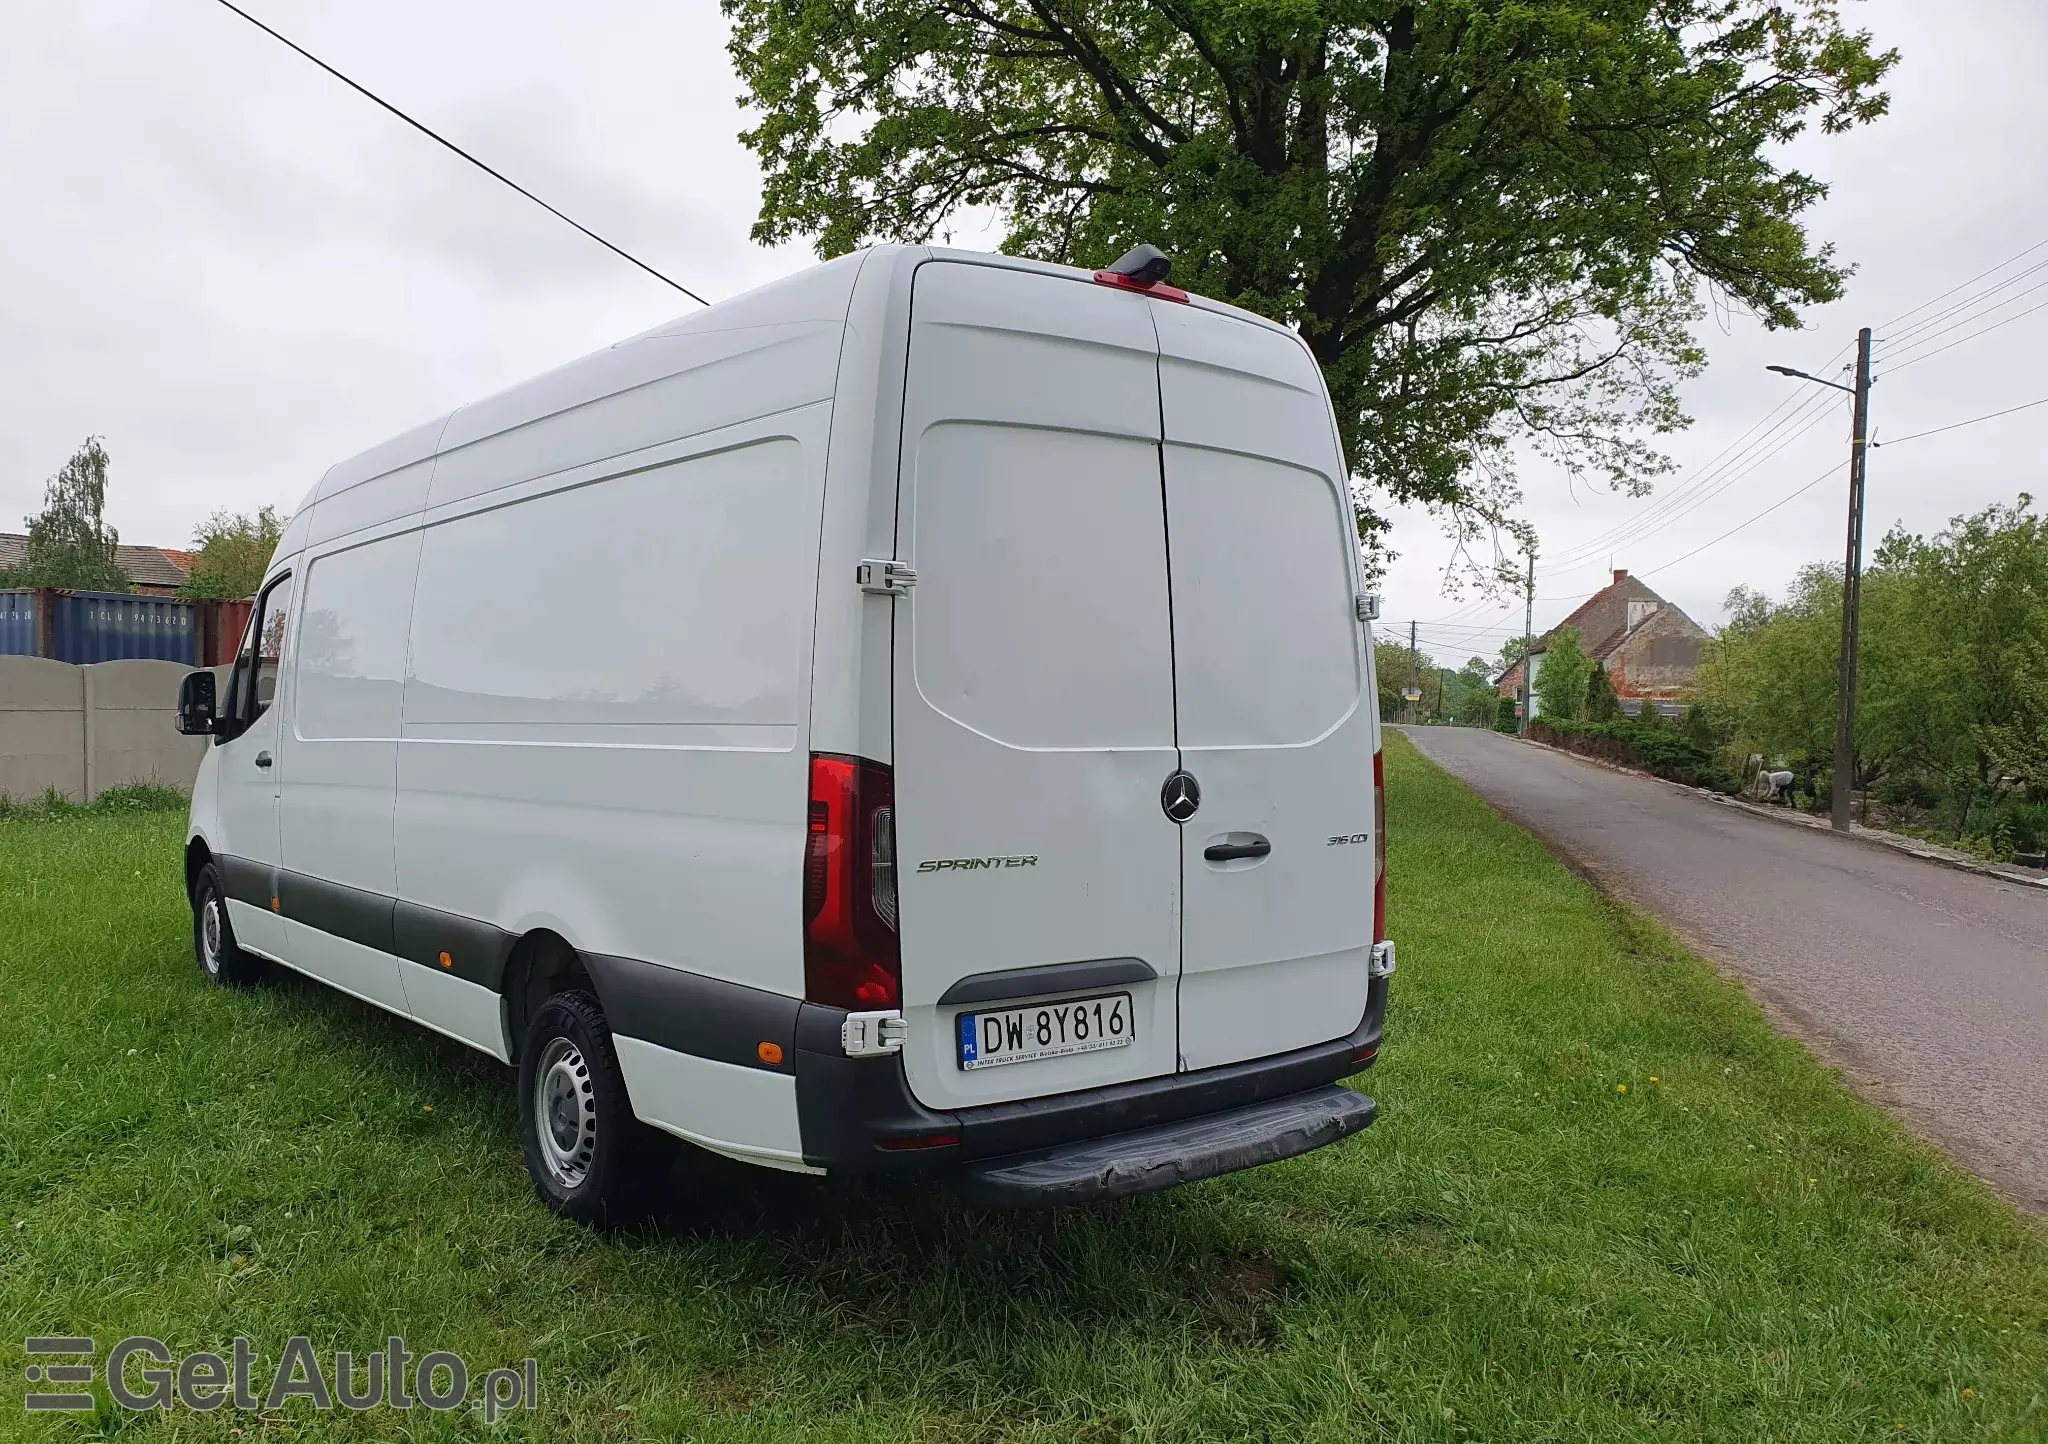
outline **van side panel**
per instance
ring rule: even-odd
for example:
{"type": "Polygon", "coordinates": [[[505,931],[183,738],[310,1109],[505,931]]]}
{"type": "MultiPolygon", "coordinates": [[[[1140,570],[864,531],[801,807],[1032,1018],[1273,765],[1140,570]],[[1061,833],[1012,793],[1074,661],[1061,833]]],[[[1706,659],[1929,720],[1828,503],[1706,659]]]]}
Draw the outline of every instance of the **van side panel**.
{"type": "MultiPolygon", "coordinates": [[[[828,403],[816,403],[635,455],[636,469],[494,486],[474,471],[476,498],[430,511],[422,548],[403,707],[396,831],[400,916],[421,919],[409,956],[433,959],[435,927],[485,948],[545,929],[580,951],[676,970],[678,997],[696,980],[718,980],[794,1006],[802,991],[801,897],[808,776],[805,731],[828,403]]],[[[765,1065],[725,1064],[762,1077],[684,1087],[706,1071],[669,1046],[650,1009],[615,1005],[592,967],[615,1034],[646,1046],[620,1049],[636,1110],[649,1121],[726,1152],[760,1147],[763,1097],[783,1097],[794,1130],[794,1079],[765,1065]]],[[[549,425],[581,425],[574,413],[536,426],[535,444],[557,461],[569,454],[543,433],[549,425]]],[[[405,962],[407,986],[428,964],[405,962]]]]}
{"type": "MultiPolygon", "coordinates": [[[[392,843],[400,715],[413,587],[421,546],[417,529],[388,532],[343,548],[314,546],[300,565],[297,634],[278,750],[280,865],[293,880],[284,888],[286,957],[297,968],[395,1011],[409,1012],[390,942],[389,901],[397,895],[392,843]],[[349,925],[360,917],[374,926],[349,925]],[[360,893],[362,904],[344,900],[360,893]]],[[[355,491],[374,492],[379,484],[369,482],[355,491]]]]}

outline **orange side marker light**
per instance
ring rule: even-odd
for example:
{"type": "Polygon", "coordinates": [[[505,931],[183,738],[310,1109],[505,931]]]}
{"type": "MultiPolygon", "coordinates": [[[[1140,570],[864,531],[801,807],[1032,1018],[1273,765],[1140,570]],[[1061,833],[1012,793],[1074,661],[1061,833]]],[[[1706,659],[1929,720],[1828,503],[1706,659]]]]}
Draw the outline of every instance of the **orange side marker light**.
{"type": "Polygon", "coordinates": [[[784,1050],[779,1044],[771,1041],[762,1041],[757,1046],[757,1055],[763,1063],[777,1066],[783,1062],[784,1050]]]}

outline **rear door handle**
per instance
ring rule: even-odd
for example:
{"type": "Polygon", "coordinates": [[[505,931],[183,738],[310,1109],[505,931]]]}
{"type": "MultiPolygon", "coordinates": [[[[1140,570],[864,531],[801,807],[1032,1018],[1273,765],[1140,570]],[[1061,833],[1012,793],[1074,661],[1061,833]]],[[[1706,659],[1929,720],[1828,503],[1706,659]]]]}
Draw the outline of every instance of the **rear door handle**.
{"type": "Polygon", "coordinates": [[[254,765],[260,768],[269,769],[273,764],[273,759],[269,751],[260,751],[254,758],[254,765]]]}
{"type": "Polygon", "coordinates": [[[1216,862],[1253,858],[1267,857],[1273,849],[1269,840],[1261,839],[1253,842],[1215,844],[1206,848],[1204,854],[1205,861],[1216,862]]]}

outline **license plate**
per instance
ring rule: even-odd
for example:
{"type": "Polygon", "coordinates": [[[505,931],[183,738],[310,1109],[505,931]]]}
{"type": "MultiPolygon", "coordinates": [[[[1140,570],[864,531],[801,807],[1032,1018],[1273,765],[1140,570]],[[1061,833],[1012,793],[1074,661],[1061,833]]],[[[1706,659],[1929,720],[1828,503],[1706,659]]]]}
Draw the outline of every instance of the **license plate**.
{"type": "Polygon", "coordinates": [[[1127,1046],[1134,1042],[1134,1018],[1130,993],[1120,993],[1034,1005],[956,1015],[960,1068],[972,1070],[1127,1046]]]}

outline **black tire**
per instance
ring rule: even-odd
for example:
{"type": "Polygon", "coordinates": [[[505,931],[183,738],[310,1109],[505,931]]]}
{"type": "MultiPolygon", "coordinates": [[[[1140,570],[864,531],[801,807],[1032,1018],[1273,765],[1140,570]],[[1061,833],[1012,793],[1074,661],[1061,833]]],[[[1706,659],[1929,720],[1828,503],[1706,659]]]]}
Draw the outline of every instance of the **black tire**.
{"type": "Polygon", "coordinates": [[[644,1220],[657,1204],[665,1152],[659,1135],[634,1117],[608,1026],[596,998],[585,992],[565,992],[550,996],[533,1017],[520,1057],[519,1089],[523,1147],[527,1168],[540,1199],[554,1212],[592,1227],[614,1226],[644,1220]]]}
{"type": "Polygon", "coordinates": [[[194,949],[201,973],[210,981],[226,987],[249,987],[263,975],[263,960],[241,949],[235,940],[219,872],[210,861],[199,870],[192,893],[194,949]]]}

